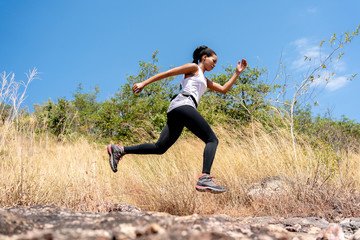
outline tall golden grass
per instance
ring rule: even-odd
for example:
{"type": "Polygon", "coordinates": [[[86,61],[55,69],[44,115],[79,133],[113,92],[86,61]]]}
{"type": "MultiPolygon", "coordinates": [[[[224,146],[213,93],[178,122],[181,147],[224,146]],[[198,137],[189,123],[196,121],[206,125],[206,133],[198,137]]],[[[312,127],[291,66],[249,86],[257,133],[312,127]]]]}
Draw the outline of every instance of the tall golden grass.
{"type": "Polygon", "coordinates": [[[304,140],[298,139],[297,149],[298,161],[294,162],[290,133],[283,129],[271,132],[264,130],[260,124],[240,129],[226,129],[219,127],[214,129],[220,141],[211,174],[216,177],[215,181],[227,188],[227,193],[217,195],[197,192],[194,187],[202,168],[202,159],[204,144],[198,139],[190,137],[181,139],[163,155],[126,155],[119,164],[116,175],[110,169],[105,145],[93,143],[84,138],[60,141],[49,134],[36,134],[34,130],[36,121],[30,117],[22,129],[16,129],[14,124],[3,124],[0,128],[2,141],[0,152],[0,207],[20,205],[50,204],[68,207],[74,210],[103,211],[108,203],[125,203],[137,206],[146,210],[163,211],[178,215],[222,213],[237,216],[251,215],[256,216],[265,215],[280,216],[303,215],[318,215],[330,217],[337,213],[346,216],[358,216],[360,212],[359,200],[360,180],[359,154],[354,152],[343,153],[335,159],[331,152],[325,148],[314,148],[304,140]],[[250,185],[270,176],[283,176],[291,182],[291,188],[284,194],[267,197],[250,198],[246,192],[250,185]]]}
{"type": "MultiPolygon", "coordinates": [[[[204,142],[187,134],[163,155],[126,155],[119,164],[116,175],[111,171],[105,145],[91,142],[84,137],[60,140],[45,131],[36,134],[37,121],[33,115],[24,117],[14,114],[5,116],[3,107],[0,112],[2,119],[0,123],[0,207],[7,207],[22,205],[48,204],[62,206],[81,211],[105,211],[109,203],[125,203],[137,206],[145,210],[163,211],[178,215],[223,213],[233,216],[256,216],[267,215],[278,216],[315,215],[327,217],[342,216],[358,216],[360,212],[360,159],[359,148],[335,153],[326,145],[314,147],[307,138],[298,136],[296,145],[297,159],[295,162],[291,135],[288,129],[280,128],[269,131],[264,129],[261,124],[253,123],[249,127],[235,128],[214,127],[220,142],[212,169],[212,175],[216,177],[215,181],[227,188],[227,193],[215,195],[195,191],[195,184],[201,173],[204,142]],[[271,176],[280,176],[287,180],[289,187],[280,194],[250,197],[247,191],[251,185],[271,176]]],[[[1,104],[6,99],[12,99],[16,114],[19,110],[18,88],[12,87],[13,77],[7,82],[8,75],[2,74],[1,104]]],[[[36,77],[34,70],[28,79],[36,77]]]]}

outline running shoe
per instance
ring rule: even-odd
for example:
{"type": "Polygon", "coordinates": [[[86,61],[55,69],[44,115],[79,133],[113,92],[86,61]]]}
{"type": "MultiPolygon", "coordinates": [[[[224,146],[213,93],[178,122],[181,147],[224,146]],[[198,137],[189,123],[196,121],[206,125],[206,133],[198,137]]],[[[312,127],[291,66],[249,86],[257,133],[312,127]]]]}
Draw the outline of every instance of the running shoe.
{"type": "Polygon", "coordinates": [[[195,188],[196,188],[196,190],[204,192],[205,191],[209,191],[213,193],[221,193],[226,191],[226,189],[225,188],[218,185],[212,180],[215,177],[211,177],[209,174],[205,174],[200,177],[199,178],[195,188]]]}
{"type": "Polygon", "coordinates": [[[124,154],[124,152],[123,148],[119,145],[109,144],[107,148],[108,153],[110,157],[109,160],[111,168],[113,172],[117,172],[117,167],[118,163],[124,154]]]}

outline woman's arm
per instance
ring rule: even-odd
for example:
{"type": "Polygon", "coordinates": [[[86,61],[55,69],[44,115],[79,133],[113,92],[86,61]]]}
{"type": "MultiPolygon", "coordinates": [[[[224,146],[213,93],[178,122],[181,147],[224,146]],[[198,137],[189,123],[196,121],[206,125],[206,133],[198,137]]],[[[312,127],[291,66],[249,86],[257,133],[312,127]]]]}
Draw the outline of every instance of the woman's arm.
{"type": "Polygon", "coordinates": [[[151,77],[140,83],[137,83],[133,85],[132,89],[134,93],[140,93],[146,85],[147,85],[154,82],[168,77],[182,74],[186,74],[193,73],[199,70],[197,64],[193,63],[188,63],[181,66],[173,68],[164,72],[159,73],[151,77]]]}
{"type": "Polygon", "coordinates": [[[232,87],[236,80],[245,68],[246,68],[247,64],[246,60],[244,59],[243,58],[241,62],[239,61],[236,68],[236,71],[229,81],[224,84],[223,86],[217,83],[215,83],[209,80],[207,80],[207,87],[210,89],[224,94],[228,92],[231,87],[232,87]]]}

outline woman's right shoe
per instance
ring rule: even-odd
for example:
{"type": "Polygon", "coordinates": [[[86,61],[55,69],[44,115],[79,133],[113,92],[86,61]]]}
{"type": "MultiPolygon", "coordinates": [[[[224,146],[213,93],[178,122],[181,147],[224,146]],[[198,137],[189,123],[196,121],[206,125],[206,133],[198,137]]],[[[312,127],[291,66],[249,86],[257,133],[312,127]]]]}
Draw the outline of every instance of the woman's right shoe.
{"type": "Polygon", "coordinates": [[[218,185],[212,180],[215,177],[211,177],[209,174],[205,174],[200,177],[199,178],[195,188],[196,188],[197,191],[201,191],[203,192],[208,191],[212,193],[222,193],[226,191],[226,189],[225,188],[218,185]]]}
{"type": "Polygon", "coordinates": [[[117,167],[118,163],[124,154],[124,152],[123,148],[119,145],[109,144],[107,148],[107,152],[108,152],[110,158],[109,159],[110,165],[113,172],[117,172],[117,167]]]}

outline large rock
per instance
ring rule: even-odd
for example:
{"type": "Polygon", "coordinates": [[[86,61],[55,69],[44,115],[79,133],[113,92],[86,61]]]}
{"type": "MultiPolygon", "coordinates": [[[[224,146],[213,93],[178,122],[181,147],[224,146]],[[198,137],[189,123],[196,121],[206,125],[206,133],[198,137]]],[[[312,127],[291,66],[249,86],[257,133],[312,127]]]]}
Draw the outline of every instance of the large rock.
{"type": "Polygon", "coordinates": [[[291,184],[289,180],[288,181],[285,177],[279,176],[272,176],[274,177],[269,177],[264,179],[259,182],[252,184],[246,191],[248,196],[252,198],[263,197],[270,197],[274,195],[279,195],[288,194],[291,188],[291,184]]]}
{"type": "MultiPolygon", "coordinates": [[[[197,215],[183,216],[175,216],[165,213],[142,211],[138,208],[124,204],[109,204],[107,207],[108,213],[83,212],[74,212],[64,208],[49,206],[17,207],[6,209],[0,209],[0,239],[257,239],[261,240],[274,239],[312,240],[319,239],[334,239],[333,236],[345,239],[342,227],[346,227],[347,220],[340,225],[333,225],[322,219],[306,218],[294,218],[278,220],[272,217],[242,218],[234,218],[224,215],[217,214],[206,216],[197,215]]],[[[347,229],[348,233],[345,238],[352,239],[357,239],[359,234],[356,230],[347,229]]],[[[351,226],[358,224],[352,218],[351,226]]]]}

